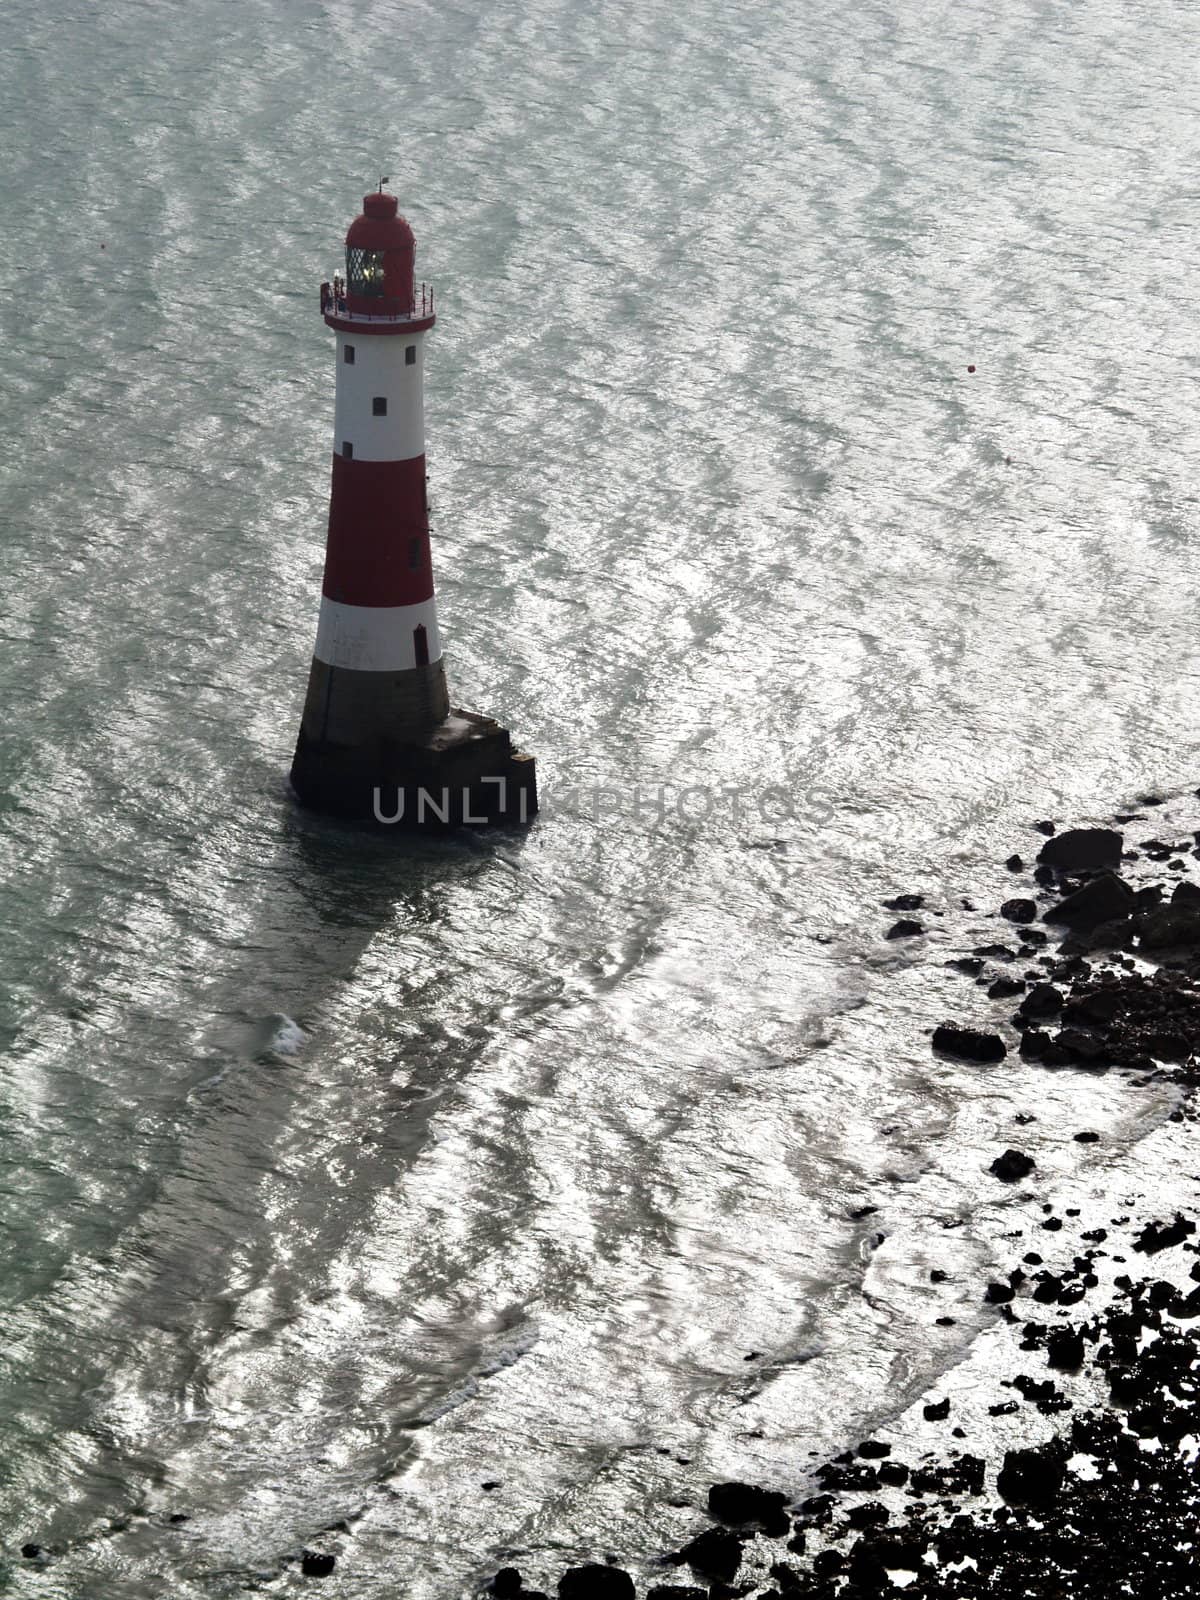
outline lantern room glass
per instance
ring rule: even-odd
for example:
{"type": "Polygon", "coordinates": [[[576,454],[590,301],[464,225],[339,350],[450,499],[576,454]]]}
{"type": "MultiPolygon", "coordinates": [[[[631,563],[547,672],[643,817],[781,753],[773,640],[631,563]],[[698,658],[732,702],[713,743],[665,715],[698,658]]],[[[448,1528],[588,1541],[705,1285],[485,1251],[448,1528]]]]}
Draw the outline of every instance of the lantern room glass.
{"type": "Polygon", "coordinates": [[[347,286],[350,293],[366,297],[381,297],[384,293],[384,252],[366,250],[359,248],[348,248],[346,253],[347,267],[347,286]]]}

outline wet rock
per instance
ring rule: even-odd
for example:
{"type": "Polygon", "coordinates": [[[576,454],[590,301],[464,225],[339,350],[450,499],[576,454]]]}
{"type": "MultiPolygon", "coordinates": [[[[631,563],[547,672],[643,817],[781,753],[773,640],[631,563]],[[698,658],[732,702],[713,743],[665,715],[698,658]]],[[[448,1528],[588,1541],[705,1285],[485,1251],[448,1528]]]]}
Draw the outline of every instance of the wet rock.
{"type": "Polygon", "coordinates": [[[1123,834],[1115,830],[1095,828],[1073,829],[1049,838],[1039,851],[1038,863],[1052,867],[1059,872],[1074,872],[1118,867],[1124,846],[1123,834]]]}
{"type": "Polygon", "coordinates": [[[1062,1009],[1063,1001],[1062,992],[1053,984],[1042,982],[1032,984],[1022,1001],[1018,1011],[1026,1017],[1040,1017],[1053,1015],[1062,1009]]]}
{"type": "Polygon", "coordinates": [[[884,908],[898,912],[909,912],[921,909],[924,903],[924,896],[920,894],[902,894],[883,902],[884,908]]]}
{"type": "Polygon", "coordinates": [[[1139,915],[1134,919],[1133,928],[1142,950],[1157,950],[1200,943],[1200,904],[1186,902],[1164,906],[1139,915]]]}
{"type": "Polygon", "coordinates": [[[1101,1137],[1097,1132],[1089,1130],[1085,1130],[1076,1133],[1073,1137],[1075,1141],[1084,1144],[1097,1143],[1101,1137]]]}
{"type": "Polygon", "coordinates": [[[1037,905],[1032,899],[1017,897],[1004,901],[1000,908],[1000,915],[1008,921],[1018,924],[1031,923],[1037,915],[1037,905]]]}
{"type": "Polygon", "coordinates": [[[27,1560],[33,1560],[38,1558],[42,1553],[42,1547],[37,1544],[29,1541],[21,1546],[21,1556],[27,1560]]]}
{"type": "Polygon", "coordinates": [[[722,1528],[710,1528],[679,1550],[679,1558],[708,1580],[731,1583],[741,1563],[744,1536],[722,1528]]]}
{"type": "Polygon", "coordinates": [[[489,1593],[501,1600],[514,1600],[522,1591],[522,1576],[518,1568],[512,1567],[499,1569],[487,1586],[489,1593]]]}
{"type": "Polygon", "coordinates": [[[983,971],[984,961],[977,957],[970,957],[956,958],[945,962],[946,966],[971,976],[977,976],[983,971]]]}
{"type": "Polygon", "coordinates": [[[1015,1291],[1010,1284],[1000,1281],[993,1281],[988,1283],[984,1296],[985,1302],[991,1304],[1001,1304],[1013,1301],[1015,1291]]]}
{"type": "Polygon", "coordinates": [[[997,1477],[997,1491],[1006,1502],[1041,1508],[1052,1504],[1062,1488],[1066,1472],[1063,1448],[1057,1440],[1037,1449],[1019,1449],[1006,1452],[1004,1463],[997,1477]]]}
{"type": "Polygon", "coordinates": [[[713,1485],[708,1492],[708,1508],[710,1515],[723,1524],[737,1526],[760,1524],[769,1535],[779,1537],[788,1531],[790,1525],[784,1511],[789,1498],[782,1493],[767,1490],[741,1482],[736,1481],[713,1485]]]}
{"type": "Polygon", "coordinates": [[[987,992],[989,998],[1007,998],[1022,993],[1026,987],[1025,980],[1001,976],[988,987],[987,992]]]}
{"type": "Polygon", "coordinates": [[[1005,1182],[1015,1182],[1025,1177],[1034,1170],[1036,1162],[1024,1152],[1010,1148],[994,1159],[989,1168],[993,1175],[1005,1182]]]}
{"type": "Polygon", "coordinates": [[[922,935],[925,931],[923,926],[914,920],[901,917],[885,934],[886,940],[894,940],[922,935]]]}
{"type": "Polygon", "coordinates": [[[860,1457],[867,1459],[881,1459],[890,1456],[892,1448],[891,1443],[870,1439],[860,1443],[857,1452],[860,1457]]]}
{"type": "Polygon", "coordinates": [[[1132,889],[1113,873],[1105,873],[1080,887],[1044,913],[1043,920],[1049,923],[1066,924],[1075,929],[1088,929],[1111,922],[1121,923],[1131,916],[1135,908],[1135,899],[1132,889]]]}
{"type": "Polygon", "coordinates": [[[890,1514],[887,1508],[879,1501],[867,1501],[852,1507],[847,1514],[847,1522],[850,1528],[861,1529],[880,1526],[889,1520],[890,1514]]]}
{"type": "Polygon", "coordinates": [[[1008,946],[1001,943],[992,943],[974,947],[973,954],[978,957],[995,960],[1010,960],[1014,959],[1016,952],[1008,946]]]}
{"type": "Polygon", "coordinates": [[[1058,1328],[1051,1332],[1047,1341],[1047,1361],[1051,1368],[1064,1371],[1076,1371],[1082,1366],[1085,1352],[1083,1339],[1076,1330],[1068,1328],[1058,1328]]]}
{"type": "Polygon", "coordinates": [[[333,1573],[336,1565],[336,1558],[331,1554],[304,1549],[301,1556],[301,1573],[308,1577],[325,1577],[333,1573]]]}
{"type": "Polygon", "coordinates": [[[1014,854],[1005,860],[1005,866],[1010,872],[1019,873],[1024,870],[1024,864],[1020,854],[1014,854]]]}
{"type": "Polygon", "coordinates": [[[686,1585],[654,1585],[647,1591],[646,1600],[708,1600],[708,1591],[699,1587],[686,1585]]]}
{"type": "Polygon", "coordinates": [[[1133,1250],[1147,1254],[1154,1254],[1180,1243],[1196,1232],[1195,1224],[1178,1213],[1172,1223],[1163,1225],[1156,1222],[1149,1222],[1133,1243],[1133,1250]]]}
{"type": "Polygon", "coordinates": [[[1032,824],[1033,828],[1048,837],[1055,835],[1056,831],[1056,826],[1051,820],[1039,820],[1032,824]]]}
{"type": "Polygon", "coordinates": [[[558,1580],[557,1591],[560,1600],[635,1600],[635,1586],[629,1574],[620,1567],[589,1563],[578,1567],[567,1569],[558,1580]]]}
{"type": "Polygon", "coordinates": [[[1007,1052],[1003,1041],[998,1034],[974,1029],[947,1022],[935,1028],[932,1038],[933,1049],[958,1058],[982,1063],[995,1062],[1003,1059],[1007,1052]]]}
{"type": "Polygon", "coordinates": [[[936,1421],[945,1420],[950,1414],[950,1401],[948,1397],[939,1402],[926,1403],[923,1408],[923,1415],[926,1421],[936,1421]]]}
{"type": "Polygon", "coordinates": [[[910,1470],[904,1463],[889,1460],[882,1463],[878,1469],[878,1477],[881,1484],[896,1487],[903,1485],[907,1480],[910,1474],[910,1470]]]}
{"type": "Polygon", "coordinates": [[[878,1487],[879,1479],[877,1470],[863,1462],[828,1462],[819,1468],[815,1476],[823,1488],[838,1490],[873,1490],[878,1487]]]}
{"type": "Polygon", "coordinates": [[[1200,887],[1186,879],[1175,884],[1171,897],[1171,905],[1176,906],[1200,906],[1200,887]]]}

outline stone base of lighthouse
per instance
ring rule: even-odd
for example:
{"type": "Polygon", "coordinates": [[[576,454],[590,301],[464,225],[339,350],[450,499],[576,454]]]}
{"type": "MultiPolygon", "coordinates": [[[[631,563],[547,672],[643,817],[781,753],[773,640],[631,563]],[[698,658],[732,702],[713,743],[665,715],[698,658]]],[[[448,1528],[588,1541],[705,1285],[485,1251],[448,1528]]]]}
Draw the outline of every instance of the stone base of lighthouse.
{"type": "Polygon", "coordinates": [[[537,812],[536,768],[533,757],[514,749],[509,732],[487,716],[453,709],[420,744],[386,740],[349,745],[311,736],[302,725],[291,772],[291,783],[301,803],[314,810],[349,819],[369,821],[406,830],[431,831],[453,827],[525,823],[537,812]]]}

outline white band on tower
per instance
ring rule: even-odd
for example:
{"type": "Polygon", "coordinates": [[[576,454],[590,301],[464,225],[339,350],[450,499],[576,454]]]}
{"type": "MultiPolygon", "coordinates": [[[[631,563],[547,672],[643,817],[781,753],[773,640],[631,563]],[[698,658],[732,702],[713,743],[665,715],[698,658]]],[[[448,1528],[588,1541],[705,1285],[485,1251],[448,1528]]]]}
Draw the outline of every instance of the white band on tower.
{"type": "Polygon", "coordinates": [[[314,658],[334,668],[371,672],[403,671],[437,662],[443,655],[433,598],[409,606],[375,607],[349,605],[322,598],[314,658]]]}

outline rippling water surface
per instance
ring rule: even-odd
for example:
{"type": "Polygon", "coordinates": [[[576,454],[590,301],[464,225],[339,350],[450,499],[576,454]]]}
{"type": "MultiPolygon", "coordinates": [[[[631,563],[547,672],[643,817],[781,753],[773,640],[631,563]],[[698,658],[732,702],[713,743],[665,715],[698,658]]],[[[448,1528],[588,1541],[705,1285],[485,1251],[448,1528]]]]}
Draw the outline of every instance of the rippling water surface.
{"type": "Polygon", "coordinates": [[[997,858],[1037,842],[1026,826],[1195,782],[1196,544],[1195,11],[1188,5],[1023,3],[988,8],[506,0],[497,3],[9,1],[0,48],[1,208],[6,245],[0,843],[4,874],[0,1199],[7,1243],[0,1345],[0,1519],[14,1595],[147,1597],[299,1592],[302,1543],[340,1552],[326,1595],[452,1597],[509,1558],[544,1583],[573,1558],[653,1556],[697,1524],[685,1501],[720,1473],[800,1488],[808,1455],[881,1425],[966,1353],[978,1323],[967,1278],[955,1327],[932,1326],[928,1265],[987,1260],[998,1207],[981,1173],[1019,1105],[1038,1095],[1044,1165],[1063,1176],[1108,1159],[1070,1141],[1083,1116],[1118,1150],[1146,1125],[1104,1081],[932,1063],[924,1030],[962,999],[939,962],[996,931],[997,858]],[[315,301],[360,195],[389,173],[440,297],[427,391],[440,603],[459,700],[502,716],[539,758],[546,808],[528,834],[402,845],[297,814],[285,783],[316,620],[332,410],[330,347],[315,301]],[[883,942],[882,898],[908,888],[943,910],[922,950],[883,942]],[[29,1539],[56,1556],[36,1574],[15,1553],[29,1539]]]}

